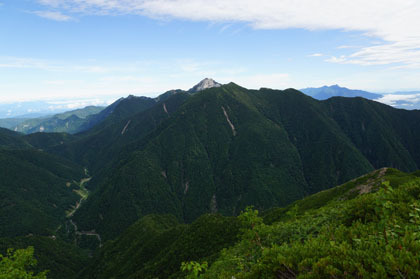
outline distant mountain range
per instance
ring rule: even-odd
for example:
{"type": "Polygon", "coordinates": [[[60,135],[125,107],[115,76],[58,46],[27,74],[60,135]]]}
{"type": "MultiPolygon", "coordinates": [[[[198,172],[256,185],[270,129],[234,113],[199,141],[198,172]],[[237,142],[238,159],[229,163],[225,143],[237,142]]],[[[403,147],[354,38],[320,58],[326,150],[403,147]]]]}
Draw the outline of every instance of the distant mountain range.
{"type": "Polygon", "coordinates": [[[420,109],[420,91],[415,91],[399,92],[383,94],[377,93],[373,93],[361,90],[356,90],[350,89],[336,85],[331,86],[325,86],[318,88],[308,88],[300,89],[300,91],[316,99],[321,100],[325,100],[332,97],[362,97],[367,99],[374,100],[390,105],[394,107],[406,109],[420,109]]]}
{"type": "Polygon", "coordinates": [[[318,88],[307,88],[299,90],[307,95],[319,100],[325,100],[335,96],[344,97],[361,97],[372,100],[381,98],[382,95],[369,92],[361,90],[354,90],[343,87],[336,85],[331,86],[325,86],[318,88]]]}
{"type": "MultiPolygon", "coordinates": [[[[356,249],[355,255],[368,255],[369,261],[359,263],[357,257],[348,263],[369,268],[375,257],[383,252],[385,260],[399,259],[399,253],[419,250],[398,235],[413,231],[417,234],[419,221],[418,212],[420,149],[420,111],[399,109],[361,97],[348,98],[335,96],[324,100],[317,100],[294,89],[280,90],[266,89],[250,90],[233,83],[222,85],[208,78],[188,90],[171,90],[155,98],[130,96],[119,99],[105,108],[90,108],[48,118],[59,120],[77,117],[84,120],[77,133],[49,132],[25,134],[0,128],[0,254],[7,248],[34,245],[41,268],[50,269],[49,278],[184,278],[180,268],[182,261],[220,262],[208,270],[217,278],[220,270],[237,278],[248,277],[235,265],[229,270],[236,258],[247,261],[254,274],[247,278],[293,278],[292,273],[309,274],[312,266],[299,269],[310,255],[320,261],[315,278],[331,277],[323,273],[326,256],[340,254],[348,249],[356,249]],[[236,217],[250,205],[262,212],[264,219],[248,209],[241,217],[236,217]],[[290,271],[276,263],[290,259],[290,271]],[[263,259],[271,268],[254,261],[249,255],[263,259]],[[283,251],[300,257],[280,257],[283,251]],[[314,247],[326,254],[313,255],[314,247]],[[322,236],[322,243],[313,243],[318,235],[322,236]],[[358,245],[361,238],[370,246],[358,245]],[[379,244],[382,250],[372,252],[379,244]],[[331,253],[329,246],[338,248],[331,253]],[[86,250],[92,258],[88,262],[86,250]],[[271,253],[262,252],[262,247],[271,253]]],[[[408,263],[419,266],[416,258],[408,263]]],[[[337,268],[324,270],[341,270],[341,261],[337,268]]]]}
{"type": "Polygon", "coordinates": [[[118,98],[115,96],[108,96],[110,97],[92,98],[78,98],[49,100],[29,101],[20,101],[14,102],[0,103],[0,119],[7,118],[38,118],[52,115],[57,114],[71,110],[79,109],[88,106],[105,106],[109,105],[111,100],[115,100],[118,98]]]}
{"type": "Polygon", "coordinates": [[[82,109],[73,110],[50,116],[46,116],[39,118],[12,118],[0,119],[0,127],[6,128],[27,134],[39,132],[62,132],[71,133],[71,134],[83,131],[91,127],[87,123],[91,122],[91,116],[97,114],[102,111],[104,107],[89,106],[82,109]]]}

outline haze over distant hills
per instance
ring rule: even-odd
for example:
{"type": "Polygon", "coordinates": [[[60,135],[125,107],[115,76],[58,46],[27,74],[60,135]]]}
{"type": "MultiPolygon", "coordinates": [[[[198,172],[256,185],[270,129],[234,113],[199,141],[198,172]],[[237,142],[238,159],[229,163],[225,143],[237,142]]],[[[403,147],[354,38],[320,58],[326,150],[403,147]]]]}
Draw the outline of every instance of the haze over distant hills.
{"type": "Polygon", "coordinates": [[[318,88],[309,88],[301,89],[300,91],[316,99],[321,100],[325,100],[332,97],[336,96],[345,97],[362,97],[368,99],[379,99],[383,95],[376,94],[361,90],[354,90],[343,87],[336,85],[330,86],[325,86],[318,88]]]}
{"type": "Polygon", "coordinates": [[[361,90],[356,90],[350,89],[336,85],[330,86],[325,86],[317,88],[308,88],[300,89],[300,91],[316,99],[320,100],[324,100],[335,96],[348,97],[362,97],[368,99],[374,100],[390,105],[394,107],[406,109],[420,109],[420,91],[399,92],[382,94],[380,93],[373,93],[361,90]]]}
{"type": "Polygon", "coordinates": [[[110,100],[117,100],[116,96],[112,96],[110,97],[93,98],[61,99],[55,100],[21,101],[2,103],[0,103],[0,119],[9,118],[36,118],[43,117],[60,113],[65,112],[71,110],[83,108],[87,106],[106,106],[110,104],[110,100]]]}
{"type": "Polygon", "coordinates": [[[101,112],[105,107],[101,107],[89,106],[84,108],[65,112],[46,117],[25,119],[25,118],[0,119],[0,126],[19,132],[27,134],[38,132],[64,132],[72,134],[89,129],[94,124],[88,124],[97,116],[92,116],[101,112]]]}

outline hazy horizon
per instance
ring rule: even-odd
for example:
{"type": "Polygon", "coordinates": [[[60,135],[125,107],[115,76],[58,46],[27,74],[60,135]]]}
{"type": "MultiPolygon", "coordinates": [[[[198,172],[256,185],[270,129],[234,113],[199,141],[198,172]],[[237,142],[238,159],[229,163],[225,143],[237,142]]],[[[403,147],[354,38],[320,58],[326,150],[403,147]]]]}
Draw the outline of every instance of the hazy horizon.
{"type": "Polygon", "coordinates": [[[334,1],[302,0],[298,1],[238,0],[225,1],[183,0],[113,0],[30,0],[24,1],[0,0],[0,36],[5,39],[0,46],[0,103],[28,100],[62,100],[88,98],[106,100],[130,95],[154,97],[170,89],[187,89],[205,77],[210,77],[221,83],[233,82],[248,88],[270,87],[275,89],[317,87],[336,84],[344,87],[378,93],[389,93],[399,91],[420,91],[420,32],[417,27],[420,23],[420,4],[412,1],[334,1]]]}
{"type": "MultiPolygon", "coordinates": [[[[84,108],[88,106],[108,106],[117,100],[117,99],[126,97],[130,95],[139,96],[144,96],[144,95],[132,93],[128,93],[124,95],[109,95],[92,97],[56,98],[22,100],[5,102],[0,102],[0,118],[6,118],[21,117],[30,115],[30,118],[37,117],[37,114],[42,115],[54,114],[77,109],[84,108]]],[[[381,95],[383,96],[374,100],[389,105],[407,109],[418,109],[420,101],[420,90],[418,91],[414,91],[386,93],[376,92],[367,92],[381,95]],[[405,104],[397,104],[403,100],[405,104]]],[[[187,90],[193,87],[193,83],[189,88],[172,88],[158,93],[146,95],[148,97],[154,98],[170,90],[176,89],[187,90]]],[[[336,84],[332,85],[324,85],[328,87],[337,86],[342,87],[339,85],[336,84]]],[[[346,88],[352,90],[361,90],[363,89],[346,88]]],[[[300,90],[306,88],[294,88],[300,90]]]]}

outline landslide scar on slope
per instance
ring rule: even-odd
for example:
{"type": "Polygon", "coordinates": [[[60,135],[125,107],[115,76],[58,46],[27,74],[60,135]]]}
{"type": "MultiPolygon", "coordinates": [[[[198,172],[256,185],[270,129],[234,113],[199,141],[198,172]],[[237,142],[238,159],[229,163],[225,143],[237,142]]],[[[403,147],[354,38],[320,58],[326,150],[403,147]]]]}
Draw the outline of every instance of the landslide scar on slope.
{"type": "Polygon", "coordinates": [[[163,108],[167,115],[169,116],[169,114],[167,110],[166,105],[167,104],[163,103],[163,108]]]}
{"type": "Polygon", "coordinates": [[[235,127],[230,120],[228,115],[224,107],[222,105],[221,107],[222,109],[226,119],[232,130],[233,136],[236,136],[236,129],[235,127]]]}
{"type": "Polygon", "coordinates": [[[130,119],[124,127],[121,133],[122,136],[126,131],[128,127],[131,122],[131,121],[130,119]]]}

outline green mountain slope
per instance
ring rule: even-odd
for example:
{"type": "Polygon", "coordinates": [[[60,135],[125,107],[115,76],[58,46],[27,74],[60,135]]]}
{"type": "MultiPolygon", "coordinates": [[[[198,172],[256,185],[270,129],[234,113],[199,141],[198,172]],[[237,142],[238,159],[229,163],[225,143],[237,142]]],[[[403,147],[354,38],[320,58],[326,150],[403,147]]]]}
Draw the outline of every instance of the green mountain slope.
{"type": "Polygon", "coordinates": [[[89,266],[88,265],[78,278],[178,278],[183,275],[180,271],[180,262],[195,259],[204,259],[210,262],[214,261],[222,249],[231,245],[236,241],[240,226],[240,222],[236,218],[217,215],[209,214],[202,216],[190,225],[184,225],[178,224],[173,216],[167,215],[149,215],[144,217],[130,227],[114,241],[108,242],[99,252],[89,266]]]}
{"type": "Polygon", "coordinates": [[[22,135],[4,128],[0,128],[0,147],[3,149],[20,149],[27,148],[31,147],[31,145],[23,139],[22,135]]]}
{"type": "Polygon", "coordinates": [[[184,97],[174,110],[166,115],[162,102],[130,119],[125,119],[115,124],[114,136],[89,137],[95,144],[115,151],[113,156],[105,157],[112,162],[114,158],[113,168],[100,173],[100,179],[93,180],[96,190],[76,214],[74,219],[82,229],[89,230],[96,229],[106,240],[115,237],[140,217],[152,213],[172,213],[180,220],[190,222],[206,212],[219,212],[226,215],[234,215],[251,203],[260,209],[288,204],[305,196],[329,188],[377,168],[396,165],[406,171],[414,171],[419,163],[416,153],[420,135],[412,130],[418,125],[420,117],[416,111],[407,112],[387,107],[383,111],[387,119],[410,118],[412,125],[405,129],[401,127],[388,131],[388,122],[379,114],[371,112],[376,102],[364,100],[368,105],[357,104],[355,109],[339,112],[346,101],[341,98],[319,102],[295,90],[248,90],[234,84],[229,84],[184,97]],[[165,116],[164,121],[158,122],[146,129],[137,128],[128,142],[121,141],[122,130],[136,118],[143,119],[146,114],[158,111],[165,116]],[[350,130],[339,117],[346,114],[348,119],[371,121],[373,135],[364,133],[362,125],[350,130]],[[384,159],[379,161],[366,153],[366,148],[382,150],[384,159]],[[357,134],[369,137],[369,141],[357,142],[357,134]],[[102,146],[105,137],[109,142],[102,146]],[[340,114],[334,114],[335,107],[340,114]],[[119,147],[112,149],[112,145],[119,147]]]}
{"type": "Polygon", "coordinates": [[[23,249],[29,246],[34,247],[34,256],[38,263],[36,267],[35,273],[48,269],[47,278],[52,279],[70,279],[75,278],[80,271],[80,268],[88,263],[88,257],[86,252],[71,244],[53,238],[38,236],[23,236],[25,237],[7,238],[0,238],[0,254],[4,255],[7,249],[11,247],[15,249],[23,249]]]}
{"type": "Polygon", "coordinates": [[[57,146],[60,146],[65,144],[66,143],[74,141],[78,138],[78,136],[65,133],[44,133],[39,132],[27,135],[26,135],[22,138],[33,147],[38,148],[36,149],[48,150],[57,146]]]}
{"type": "Polygon", "coordinates": [[[30,144],[24,135],[4,129],[0,129],[0,237],[7,237],[20,236],[29,234],[50,235],[55,231],[65,217],[65,212],[79,200],[78,196],[73,190],[77,188],[73,181],[79,181],[84,175],[84,170],[76,164],[66,159],[55,156],[42,151],[30,144]]]}
{"type": "Polygon", "coordinates": [[[223,252],[221,256],[200,278],[351,278],[418,278],[420,272],[418,263],[420,208],[418,200],[420,191],[420,178],[393,170],[385,169],[359,179],[359,183],[352,182],[301,201],[277,215],[276,220],[270,225],[265,224],[255,211],[249,211],[240,218],[248,224],[248,230],[244,231],[240,241],[233,247],[223,252]]]}
{"type": "Polygon", "coordinates": [[[85,132],[77,135],[77,139],[67,142],[61,146],[56,146],[48,149],[53,153],[73,160],[85,166],[93,173],[106,170],[108,165],[112,165],[113,161],[117,161],[123,156],[119,153],[129,153],[133,148],[127,146],[131,143],[142,138],[155,129],[161,122],[165,120],[184,102],[188,95],[184,93],[169,96],[167,100],[156,103],[155,99],[132,96],[118,101],[112,105],[108,116],[102,122],[85,132]],[[128,152],[123,152],[125,148],[128,152]]]}
{"type": "Polygon", "coordinates": [[[43,134],[42,139],[36,135],[25,136],[21,134],[0,128],[0,253],[5,254],[6,249],[12,247],[16,249],[31,246],[35,246],[35,256],[39,263],[36,271],[50,270],[48,278],[75,278],[81,266],[87,262],[87,254],[78,248],[57,238],[57,231],[66,219],[66,212],[76,205],[81,197],[73,191],[78,188],[75,182],[85,176],[83,168],[70,161],[39,150],[42,146],[56,141],[55,136],[59,135],[61,141],[68,137],[63,134],[43,134]]]}
{"type": "Polygon", "coordinates": [[[91,122],[90,117],[101,112],[105,108],[101,107],[89,106],[84,108],[70,111],[58,114],[51,116],[39,118],[28,119],[19,123],[13,127],[7,127],[15,131],[20,132],[27,134],[38,132],[64,132],[73,134],[82,131],[87,128],[87,122],[91,122]]]}
{"type": "Polygon", "coordinates": [[[409,171],[417,169],[420,165],[420,147],[417,143],[420,137],[420,111],[415,111],[397,110],[383,104],[366,100],[362,98],[338,98],[332,98],[324,102],[330,114],[355,145],[372,164],[376,168],[387,166],[394,167],[402,170],[409,171]]]}
{"type": "Polygon", "coordinates": [[[264,96],[265,102],[260,106],[260,110],[264,113],[266,117],[277,123],[282,123],[287,131],[290,141],[297,147],[303,166],[303,172],[310,189],[307,193],[314,193],[319,191],[342,183],[350,179],[374,169],[369,161],[361,153],[347,136],[343,132],[339,126],[329,115],[320,102],[313,99],[295,90],[291,89],[280,92],[276,90],[262,89],[260,94],[264,96]]]}
{"type": "Polygon", "coordinates": [[[0,119],[0,127],[12,130],[21,123],[29,119],[30,118],[2,118],[4,119],[0,119]]]}
{"type": "Polygon", "coordinates": [[[139,141],[137,151],[121,162],[119,167],[109,175],[104,184],[80,210],[75,218],[82,227],[92,226],[106,235],[112,236],[141,216],[152,213],[171,213],[184,220],[191,221],[206,212],[217,211],[231,215],[248,203],[253,203],[269,207],[282,203],[286,203],[304,196],[304,188],[293,190],[294,185],[304,185],[305,181],[301,171],[299,156],[295,148],[288,140],[284,131],[258,113],[246,93],[238,92],[239,98],[223,88],[204,91],[189,98],[168,121],[164,122],[147,137],[139,141]],[[235,124],[237,132],[230,127],[227,117],[235,124]],[[236,118],[242,119],[242,123],[236,124],[236,118]],[[118,222],[120,226],[112,226],[112,222],[118,222]],[[253,152],[248,152],[249,148],[254,148],[253,152]],[[101,214],[103,221],[97,218],[101,214]]]}
{"type": "Polygon", "coordinates": [[[52,235],[65,217],[65,211],[77,202],[80,197],[72,190],[76,188],[72,180],[79,180],[83,175],[83,169],[68,161],[36,150],[0,150],[0,237],[8,237],[31,234],[44,235],[52,235]]]}
{"type": "Polygon", "coordinates": [[[260,218],[255,211],[247,210],[238,217],[225,217],[215,214],[203,215],[190,225],[178,225],[174,217],[166,215],[151,215],[144,217],[131,226],[114,241],[109,241],[99,252],[78,278],[185,278],[186,274],[180,271],[181,263],[186,261],[209,262],[210,269],[201,278],[301,278],[321,278],[328,277],[332,274],[339,278],[345,278],[344,271],[352,277],[362,274],[366,277],[377,271],[384,278],[390,278],[399,271],[408,278],[416,278],[416,249],[420,240],[410,241],[409,235],[418,232],[419,215],[413,215],[417,210],[411,205],[418,205],[417,199],[420,192],[420,177],[417,173],[409,174],[393,169],[384,168],[367,174],[341,185],[307,197],[284,208],[274,208],[264,212],[260,218]],[[383,267],[384,271],[380,270],[380,266],[370,264],[377,260],[384,260],[383,267]],[[383,226],[387,235],[388,243],[384,241],[383,226]],[[382,257],[386,253],[394,257],[382,257]],[[341,266],[345,261],[348,266],[341,266]]]}
{"type": "Polygon", "coordinates": [[[78,266],[87,264],[79,249],[72,251],[68,245],[59,248],[62,239],[93,250],[98,244],[103,244],[79,278],[182,278],[181,261],[207,261],[211,266],[205,278],[221,276],[241,278],[312,277],[344,276],[345,271],[353,277],[376,273],[377,277],[391,277],[399,273],[413,278],[411,258],[418,247],[415,229],[418,193],[418,171],[410,174],[382,167],[394,167],[410,173],[417,170],[420,164],[420,112],[400,110],[361,98],[332,98],[320,102],[292,89],[282,91],[266,89],[249,90],[232,83],[192,93],[179,90],[170,91],[155,99],[131,96],[119,100],[99,113],[87,117],[86,131],[72,135],[65,133],[34,133],[27,136],[0,128],[0,235],[8,246],[25,247],[31,237],[47,236],[51,238],[39,238],[40,255],[70,253],[61,263],[43,255],[43,261],[54,267],[54,274],[68,265],[69,278],[75,278],[78,266]],[[374,250],[386,270],[373,269],[359,259],[372,257],[374,250]],[[76,192],[77,183],[88,174],[93,175],[89,180],[83,202],[76,192]],[[224,217],[239,215],[249,204],[264,212],[260,218],[252,209],[238,217],[224,217]],[[350,250],[352,262],[334,255],[350,250]],[[44,248],[54,237],[58,240],[49,249],[44,248]],[[65,214],[76,206],[70,221],[65,214]],[[385,255],[404,259],[396,262],[385,255]],[[395,247],[403,247],[401,254],[394,251],[395,247]],[[359,240],[366,241],[366,245],[358,246],[359,240]],[[352,179],[344,185],[329,189],[352,179]],[[310,251],[321,251],[316,256],[310,251]]]}

